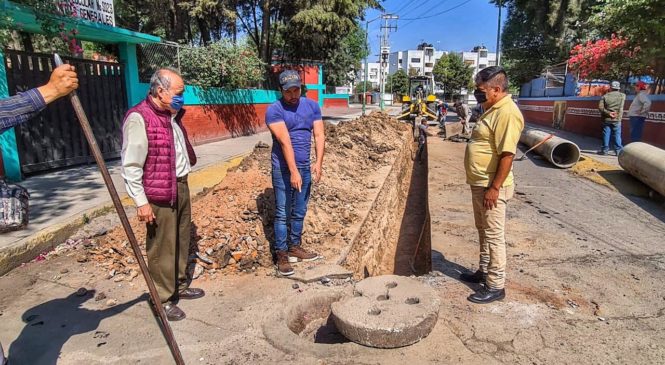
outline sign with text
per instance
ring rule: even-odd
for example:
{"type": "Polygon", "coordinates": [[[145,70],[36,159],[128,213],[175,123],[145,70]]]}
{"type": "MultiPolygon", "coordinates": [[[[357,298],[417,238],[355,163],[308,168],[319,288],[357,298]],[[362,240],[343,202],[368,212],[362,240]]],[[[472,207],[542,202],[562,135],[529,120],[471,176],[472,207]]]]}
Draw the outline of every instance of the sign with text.
{"type": "Polygon", "coordinates": [[[115,26],[115,21],[113,0],[65,0],[58,2],[58,6],[63,13],[69,16],[86,20],[91,22],[103,24],[111,26],[115,26]]]}

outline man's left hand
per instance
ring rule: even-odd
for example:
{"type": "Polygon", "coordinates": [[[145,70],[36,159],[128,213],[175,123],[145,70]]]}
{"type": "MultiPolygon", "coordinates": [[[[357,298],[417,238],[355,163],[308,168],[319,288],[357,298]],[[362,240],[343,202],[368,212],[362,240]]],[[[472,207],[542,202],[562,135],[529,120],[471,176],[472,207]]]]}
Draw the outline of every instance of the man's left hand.
{"type": "Polygon", "coordinates": [[[312,171],[314,179],[314,182],[317,183],[320,181],[323,174],[322,166],[320,164],[316,163],[312,165],[312,171]]]}
{"type": "Polygon", "coordinates": [[[499,196],[499,190],[493,187],[489,187],[486,191],[485,193],[484,200],[484,207],[489,210],[493,210],[492,209],[497,207],[497,203],[499,196]]]}

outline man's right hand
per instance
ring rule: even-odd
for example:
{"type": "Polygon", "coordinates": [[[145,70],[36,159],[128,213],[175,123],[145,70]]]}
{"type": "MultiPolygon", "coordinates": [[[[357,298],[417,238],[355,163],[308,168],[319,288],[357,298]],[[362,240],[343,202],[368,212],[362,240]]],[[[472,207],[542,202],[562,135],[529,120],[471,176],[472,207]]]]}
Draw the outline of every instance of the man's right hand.
{"type": "Polygon", "coordinates": [[[139,221],[143,221],[147,223],[152,223],[156,218],[150,205],[151,204],[146,204],[139,207],[138,208],[137,214],[139,219],[139,221]]]}
{"type": "Polygon", "coordinates": [[[291,175],[290,179],[292,187],[300,192],[301,192],[302,188],[302,178],[298,170],[296,170],[289,175],[291,175]]]}
{"type": "Polygon", "coordinates": [[[60,98],[69,94],[79,87],[79,83],[74,66],[68,64],[64,64],[54,69],[47,84],[38,88],[39,91],[47,104],[48,104],[60,98]]]}
{"type": "Polygon", "coordinates": [[[616,118],[618,115],[618,113],[613,111],[611,112],[610,113],[611,118],[616,118]]]}

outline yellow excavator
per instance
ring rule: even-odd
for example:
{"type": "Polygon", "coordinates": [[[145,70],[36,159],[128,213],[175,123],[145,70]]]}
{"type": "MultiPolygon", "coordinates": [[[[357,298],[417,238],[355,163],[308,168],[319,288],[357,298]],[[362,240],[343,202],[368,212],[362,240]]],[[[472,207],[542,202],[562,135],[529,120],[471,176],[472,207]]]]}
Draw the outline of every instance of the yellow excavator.
{"type": "Polygon", "coordinates": [[[437,122],[436,99],[434,88],[435,85],[433,76],[411,76],[409,79],[409,94],[402,97],[402,111],[397,119],[408,121],[412,126],[415,139],[418,137],[418,126],[424,117],[428,122],[437,122]]]}
{"type": "Polygon", "coordinates": [[[434,91],[435,82],[432,76],[413,76],[409,78],[409,94],[402,97],[402,112],[398,119],[412,121],[416,119],[425,118],[429,121],[437,121],[436,98],[434,91]]]}

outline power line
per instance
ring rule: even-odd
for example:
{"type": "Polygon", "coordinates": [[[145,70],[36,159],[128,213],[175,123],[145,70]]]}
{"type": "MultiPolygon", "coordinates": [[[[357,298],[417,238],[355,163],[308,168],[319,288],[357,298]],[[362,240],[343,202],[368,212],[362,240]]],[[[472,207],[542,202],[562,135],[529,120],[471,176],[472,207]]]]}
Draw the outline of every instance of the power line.
{"type": "Polygon", "coordinates": [[[418,20],[422,20],[427,19],[438,16],[456,9],[470,2],[472,0],[466,0],[461,3],[455,6],[442,11],[438,13],[433,14],[429,16],[416,18],[402,19],[400,20],[408,20],[410,21],[403,25],[402,24],[401,29],[403,29],[407,26],[418,20]]]}
{"type": "MultiPolygon", "coordinates": [[[[425,11],[419,15],[415,18],[410,18],[413,19],[422,19],[423,17],[424,16],[429,13],[436,8],[441,5],[445,3],[448,0],[443,0],[441,1],[425,11]]],[[[409,20],[408,18],[407,20],[409,20]]]]}
{"type": "Polygon", "coordinates": [[[414,11],[419,9],[423,7],[431,1],[432,0],[427,0],[418,6],[414,6],[406,11],[405,13],[400,15],[400,17],[404,16],[413,12],[414,11]]]}
{"type": "Polygon", "coordinates": [[[396,14],[403,10],[416,1],[417,0],[411,0],[406,2],[405,3],[405,4],[397,10],[396,10],[390,13],[396,14]]]}

